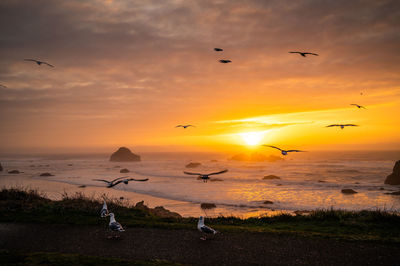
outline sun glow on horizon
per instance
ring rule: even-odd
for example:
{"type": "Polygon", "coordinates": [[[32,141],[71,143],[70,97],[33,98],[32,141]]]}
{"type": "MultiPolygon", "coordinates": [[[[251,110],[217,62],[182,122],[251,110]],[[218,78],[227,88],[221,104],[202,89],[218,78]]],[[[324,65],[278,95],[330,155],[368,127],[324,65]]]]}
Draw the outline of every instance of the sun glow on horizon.
{"type": "Polygon", "coordinates": [[[263,138],[265,134],[265,132],[248,132],[246,133],[240,133],[240,135],[246,144],[246,145],[253,146],[258,145],[261,141],[263,138]]]}

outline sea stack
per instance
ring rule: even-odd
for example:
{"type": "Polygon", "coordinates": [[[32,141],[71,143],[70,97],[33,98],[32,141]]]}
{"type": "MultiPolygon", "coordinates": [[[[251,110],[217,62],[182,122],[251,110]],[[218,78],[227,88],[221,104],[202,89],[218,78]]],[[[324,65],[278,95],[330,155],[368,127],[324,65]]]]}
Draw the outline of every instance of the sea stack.
{"type": "Polygon", "coordinates": [[[390,175],[388,175],[384,182],[385,184],[394,185],[400,185],[400,160],[396,162],[394,166],[393,171],[390,175]]]}
{"type": "Polygon", "coordinates": [[[141,161],[141,160],[140,156],[133,153],[127,148],[125,147],[120,147],[117,151],[112,154],[110,158],[110,161],[115,162],[126,162],[141,161]]]}

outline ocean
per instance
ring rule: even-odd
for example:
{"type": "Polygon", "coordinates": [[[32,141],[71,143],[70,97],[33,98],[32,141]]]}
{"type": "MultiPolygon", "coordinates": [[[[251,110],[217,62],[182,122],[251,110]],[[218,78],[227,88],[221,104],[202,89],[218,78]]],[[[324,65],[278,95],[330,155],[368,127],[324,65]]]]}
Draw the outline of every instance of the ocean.
{"type": "Polygon", "coordinates": [[[102,193],[108,193],[113,196],[123,195],[124,199],[131,203],[142,200],[150,206],[161,205],[184,216],[192,216],[205,215],[209,216],[230,215],[245,217],[287,212],[321,209],[374,210],[400,211],[400,196],[390,195],[386,193],[399,190],[399,186],[384,185],[384,180],[392,171],[395,161],[400,159],[400,151],[359,152],[310,152],[285,156],[283,161],[271,162],[251,162],[230,160],[230,154],[183,153],[142,153],[142,162],[110,162],[108,154],[80,155],[1,155],[0,162],[6,170],[0,173],[0,186],[5,187],[19,186],[33,188],[45,193],[50,198],[59,199],[63,193],[81,192],[98,196],[102,193]],[[122,183],[112,188],[105,188],[105,183],[92,180],[97,179],[111,180],[122,176],[137,178],[149,178],[148,182],[136,182],[122,183]],[[227,173],[213,176],[219,180],[205,183],[194,176],[184,174],[183,171],[206,173],[218,171],[228,169],[227,173]],[[216,205],[215,209],[201,210],[200,203],[212,203],[216,205]],[[341,189],[350,188],[359,193],[351,195],[342,194],[341,189]],[[184,167],[191,162],[198,162],[202,165],[193,169],[184,167]],[[266,175],[275,175],[281,179],[262,180],[266,175]],[[8,170],[18,169],[22,174],[8,174],[8,170]],[[55,176],[41,177],[40,173],[49,172],[55,176]],[[120,173],[121,168],[127,168],[131,172],[124,174],[120,173]],[[264,204],[269,200],[273,204],[264,204]]]}

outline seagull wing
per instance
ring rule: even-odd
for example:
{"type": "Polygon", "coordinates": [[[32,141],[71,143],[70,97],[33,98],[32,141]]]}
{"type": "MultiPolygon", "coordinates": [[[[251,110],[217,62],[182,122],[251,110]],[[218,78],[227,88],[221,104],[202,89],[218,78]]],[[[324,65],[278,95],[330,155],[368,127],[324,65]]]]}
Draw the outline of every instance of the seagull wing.
{"type": "Polygon", "coordinates": [[[208,234],[215,234],[217,231],[205,225],[201,227],[201,231],[208,234]]]}
{"type": "Polygon", "coordinates": [[[229,171],[227,170],[229,169],[226,169],[221,171],[208,174],[208,176],[213,175],[221,174],[229,171]]]}
{"type": "Polygon", "coordinates": [[[200,173],[193,173],[184,171],[183,173],[187,174],[188,175],[203,175],[200,173]]]}
{"type": "Polygon", "coordinates": [[[301,54],[301,52],[293,51],[288,52],[290,53],[294,53],[301,54]]]}
{"type": "Polygon", "coordinates": [[[127,176],[123,176],[125,177],[120,177],[113,180],[110,182],[112,183],[118,180],[129,177],[127,176]]]}
{"type": "Polygon", "coordinates": [[[288,150],[285,152],[304,152],[306,151],[298,150],[288,150]]]}
{"type": "Polygon", "coordinates": [[[357,126],[359,125],[351,124],[345,124],[342,126],[357,126]]]}
{"type": "Polygon", "coordinates": [[[302,54],[306,54],[318,56],[318,54],[314,53],[306,52],[302,54]]]}
{"type": "Polygon", "coordinates": [[[132,178],[128,179],[125,180],[129,181],[141,181],[142,182],[150,180],[148,178],[144,179],[137,179],[132,178]]]}
{"type": "Polygon", "coordinates": [[[51,67],[55,67],[54,66],[46,62],[42,62],[42,63],[47,65],[51,67]]]}
{"type": "Polygon", "coordinates": [[[105,182],[109,184],[112,183],[110,181],[101,179],[91,179],[94,181],[100,181],[105,182]]]}
{"type": "Polygon", "coordinates": [[[114,222],[109,225],[109,226],[111,230],[116,231],[121,231],[119,232],[125,231],[121,225],[121,224],[118,223],[118,222],[114,222]]]}
{"type": "Polygon", "coordinates": [[[110,188],[119,184],[120,183],[124,182],[126,180],[118,180],[118,181],[111,183],[110,183],[108,187],[110,188]]]}
{"type": "Polygon", "coordinates": [[[268,145],[261,145],[264,146],[274,148],[279,150],[281,151],[283,150],[279,148],[274,146],[268,145]]]}
{"type": "Polygon", "coordinates": [[[326,127],[330,127],[341,126],[337,124],[334,124],[326,126],[326,127]]]}
{"type": "Polygon", "coordinates": [[[175,127],[183,127],[183,125],[178,125],[175,127]]]}
{"type": "Polygon", "coordinates": [[[38,63],[40,61],[33,59],[24,59],[24,61],[30,61],[38,63]]]}

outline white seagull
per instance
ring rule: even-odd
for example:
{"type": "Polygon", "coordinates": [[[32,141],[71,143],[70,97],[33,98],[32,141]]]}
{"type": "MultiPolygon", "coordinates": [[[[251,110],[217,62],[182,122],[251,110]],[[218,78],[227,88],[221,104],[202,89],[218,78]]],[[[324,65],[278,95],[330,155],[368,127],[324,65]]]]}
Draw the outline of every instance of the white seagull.
{"type": "Polygon", "coordinates": [[[266,145],[261,145],[264,146],[274,148],[280,150],[282,155],[286,155],[290,152],[304,152],[306,151],[298,150],[284,150],[274,146],[266,145]]]}
{"type": "Polygon", "coordinates": [[[218,61],[221,63],[226,63],[224,64],[229,63],[230,63],[233,61],[226,59],[222,59],[218,61]]]}
{"type": "Polygon", "coordinates": [[[199,219],[197,226],[198,230],[203,233],[204,233],[204,236],[199,239],[204,240],[208,239],[206,237],[207,234],[212,235],[214,235],[218,233],[219,232],[209,227],[204,224],[204,217],[202,216],[200,216],[199,219]]]}
{"type": "Polygon", "coordinates": [[[108,216],[108,210],[107,205],[105,199],[103,205],[103,206],[100,213],[101,218],[106,218],[104,217],[108,216]]]}
{"type": "Polygon", "coordinates": [[[112,231],[120,232],[124,232],[125,231],[120,223],[119,223],[115,220],[114,213],[109,213],[110,219],[109,225],[109,229],[112,231]]]}
{"type": "Polygon", "coordinates": [[[219,172],[216,172],[208,174],[195,173],[189,172],[184,171],[185,174],[190,175],[196,175],[200,178],[198,179],[204,179],[202,180],[206,183],[209,178],[210,180],[209,176],[212,175],[222,174],[223,173],[228,172],[228,170],[226,169],[219,172]]]}
{"type": "Polygon", "coordinates": [[[288,53],[295,53],[299,54],[304,57],[306,57],[306,55],[311,55],[318,56],[318,54],[314,53],[306,52],[292,51],[288,53]]]}
{"type": "Polygon", "coordinates": [[[185,129],[189,127],[196,127],[193,125],[189,124],[187,125],[177,125],[176,128],[179,127],[181,127],[185,129]]]}
{"type": "Polygon", "coordinates": [[[349,105],[353,105],[360,109],[360,108],[367,109],[365,107],[357,104],[351,104],[349,105]]]}
{"type": "Polygon", "coordinates": [[[333,125],[329,125],[325,127],[341,127],[339,128],[344,129],[344,127],[350,126],[354,126],[355,127],[359,125],[351,124],[331,124],[333,125]]]}
{"type": "Polygon", "coordinates": [[[47,66],[53,67],[54,67],[54,66],[46,62],[38,60],[32,59],[24,59],[24,61],[31,61],[36,63],[40,66],[42,64],[49,65],[47,66]]]}

